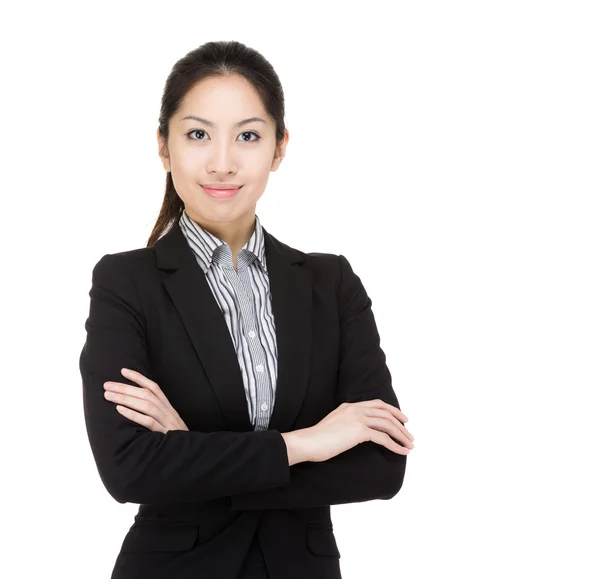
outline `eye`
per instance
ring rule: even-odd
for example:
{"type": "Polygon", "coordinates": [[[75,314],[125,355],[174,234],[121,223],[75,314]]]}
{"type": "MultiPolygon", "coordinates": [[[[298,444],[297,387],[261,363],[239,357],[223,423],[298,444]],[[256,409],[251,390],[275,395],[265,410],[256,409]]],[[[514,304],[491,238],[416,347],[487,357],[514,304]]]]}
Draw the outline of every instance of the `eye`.
{"type": "Polygon", "coordinates": [[[193,140],[204,140],[202,139],[196,139],[191,137],[192,134],[196,134],[200,133],[202,134],[206,134],[205,131],[201,130],[194,130],[188,133],[187,134],[188,138],[190,138],[193,140]]]}
{"type": "MultiPolygon", "coordinates": [[[[243,135],[253,135],[256,137],[255,141],[261,140],[260,139],[261,137],[256,133],[252,131],[247,131],[240,134],[243,135]]],[[[251,141],[247,141],[246,139],[246,142],[253,142],[251,141]]]]}
{"type": "MultiPolygon", "coordinates": [[[[199,134],[205,135],[207,134],[204,130],[198,129],[191,131],[186,135],[192,140],[204,140],[206,139],[199,138],[199,139],[192,137],[192,135],[199,134]]],[[[253,135],[255,136],[254,143],[262,138],[255,132],[253,131],[246,131],[240,134],[243,135],[253,135]]],[[[245,142],[253,142],[252,140],[244,139],[245,142]]]]}

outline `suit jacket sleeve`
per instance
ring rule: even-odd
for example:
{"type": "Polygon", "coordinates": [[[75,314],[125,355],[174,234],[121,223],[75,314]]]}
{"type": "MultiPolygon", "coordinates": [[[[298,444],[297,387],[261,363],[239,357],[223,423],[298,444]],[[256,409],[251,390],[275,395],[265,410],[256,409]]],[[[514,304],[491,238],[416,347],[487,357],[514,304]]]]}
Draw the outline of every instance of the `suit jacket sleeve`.
{"type": "MultiPolygon", "coordinates": [[[[290,484],[283,488],[240,494],[231,497],[231,510],[280,509],[307,508],[380,499],[390,499],[398,493],[403,483],[407,457],[396,453],[379,444],[369,441],[360,444],[326,461],[297,463],[290,467],[290,484]]],[[[340,254],[340,284],[339,291],[340,333],[339,374],[337,388],[337,404],[376,399],[380,399],[398,408],[399,404],[391,383],[391,376],[386,363],[386,357],[380,346],[380,338],[372,310],[372,303],[359,277],[352,269],[347,259],[340,254]]]]}
{"type": "Polygon", "coordinates": [[[138,386],[119,372],[124,367],[135,370],[152,379],[152,374],[148,356],[145,324],[137,289],[128,275],[124,259],[120,254],[107,254],[93,268],[89,316],[86,321],[87,337],[79,359],[83,390],[83,405],[87,433],[97,468],[103,483],[114,499],[121,503],[183,502],[204,500],[289,485],[290,470],[285,441],[277,430],[242,432],[223,431],[210,433],[170,430],[166,434],[152,431],[125,417],[116,410],[116,403],[105,399],[103,385],[107,380],[138,386]]]}

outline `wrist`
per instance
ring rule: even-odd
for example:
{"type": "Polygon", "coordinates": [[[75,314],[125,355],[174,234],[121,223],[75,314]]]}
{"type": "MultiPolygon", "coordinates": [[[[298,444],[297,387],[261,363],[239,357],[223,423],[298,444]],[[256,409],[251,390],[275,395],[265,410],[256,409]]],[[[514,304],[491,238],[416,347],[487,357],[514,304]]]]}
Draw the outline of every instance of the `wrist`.
{"type": "Polygon", "coordinates": [[[307,446],[305,442],[305,432],[309,429],[301,429],[292,431],[281,434],[286,444],[288,455],[288,460],[289,466],[310,460],[310,457],[307,452],[307,446]]]}

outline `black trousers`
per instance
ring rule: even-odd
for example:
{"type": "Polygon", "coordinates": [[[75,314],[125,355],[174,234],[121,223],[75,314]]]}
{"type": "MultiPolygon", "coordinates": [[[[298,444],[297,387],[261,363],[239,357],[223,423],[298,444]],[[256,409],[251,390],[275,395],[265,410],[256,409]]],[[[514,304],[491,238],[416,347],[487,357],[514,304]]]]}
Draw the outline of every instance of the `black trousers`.
{"type": "Polygon", "coordinates": [[[257,532],[253,538],[247,555],[244,561],[243,567],[238,579],[269,579],[269,577],[257,534],[257,532]]]}

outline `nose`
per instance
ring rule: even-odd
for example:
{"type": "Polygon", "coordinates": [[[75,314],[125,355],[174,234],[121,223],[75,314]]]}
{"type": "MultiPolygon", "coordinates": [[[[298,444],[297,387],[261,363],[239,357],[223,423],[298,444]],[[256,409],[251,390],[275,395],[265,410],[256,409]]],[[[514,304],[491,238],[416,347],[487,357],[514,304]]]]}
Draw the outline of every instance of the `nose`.
{"type": "Polygon", "coordinates": [[[231,145],[227,143],[215,144],[211,149],[211,153],[207,165],[207,171],[210,173],[216,173],[225,175],[236,171],[237,167],[234,153],[231,145]]]}

